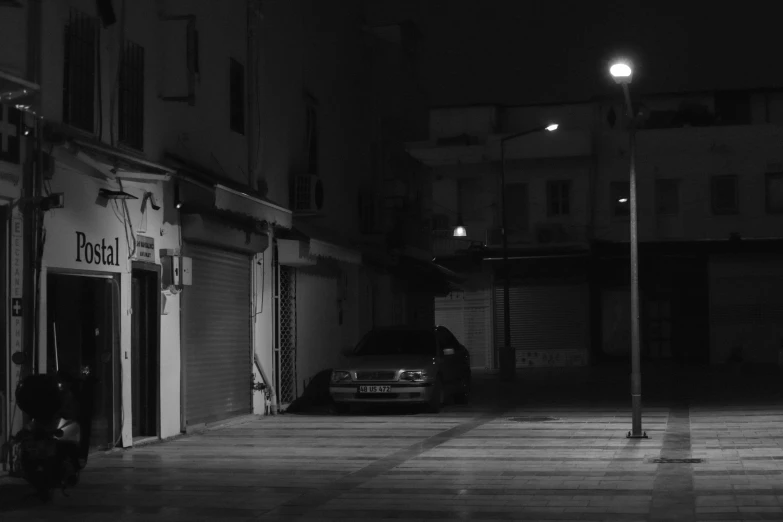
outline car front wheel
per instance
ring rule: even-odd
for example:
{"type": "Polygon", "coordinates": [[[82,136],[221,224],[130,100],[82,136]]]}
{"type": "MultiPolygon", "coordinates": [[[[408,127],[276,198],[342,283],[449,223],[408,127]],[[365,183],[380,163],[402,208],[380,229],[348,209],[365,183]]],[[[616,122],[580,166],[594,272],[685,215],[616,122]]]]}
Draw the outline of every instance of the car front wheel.
{"type": "Polygon", "coordinates": [[[470,400],[471,388],[470,377],[463,377],[460,382],[459,391],[454,395],[454,399],[457,404],[467,404],[470,400]]]}
{"type": "Polygon", "coordinates": [[[444,388],[440,376],[433,385],[432,395],[428,404],[427,405],[427,409],[429,413],[439,413],[442,405],[444,401],[444,388]]]}

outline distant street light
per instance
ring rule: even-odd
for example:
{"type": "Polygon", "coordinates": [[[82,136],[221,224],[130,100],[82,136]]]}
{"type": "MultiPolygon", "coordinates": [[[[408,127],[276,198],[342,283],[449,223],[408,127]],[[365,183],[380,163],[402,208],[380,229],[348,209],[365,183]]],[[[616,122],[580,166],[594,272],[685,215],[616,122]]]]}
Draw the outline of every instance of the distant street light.
{"type": "Polygon", "coordinates": [[[514,347],[511,346],[510,331],[510,274],[508,254],[507,231],[507,207],[505,199],[505,143],[510,140],[541,131],[555,131],[559,124],[553,123],[546,126],[536,128],[523,132],[514,134],[501,138],[500,142],[501,162],[501,178],[500,182],[501,202],[501,227],[503,262],[504,314],[504,343],[503,350],[500,355],[500,372],[501,380],[508,381],[513,381],[515,376],[515,356],[514,347]]]}
{"type": "MultiPolygon", "coordinates": [[[[631,319],[631,357],[632,365],[631,384],[632,406],[632,431],[628,433],[628,438],[647,438],[646,433],[642,431],[642,421],[640,355],[639,295],[638,272],[638,233],[637,194],[635,164],[635,115],[630,97],[629,86],[632,80],[633,70],[626,62],[617,62],[610,66],[609,71],[615,82],[621,86],[624,94],[629,125],[628,124],[630,157],[629,179],[630,225],[631,319]]],[[[622,204],[628,201],[624,198],[619,200],[622,204]]]]}

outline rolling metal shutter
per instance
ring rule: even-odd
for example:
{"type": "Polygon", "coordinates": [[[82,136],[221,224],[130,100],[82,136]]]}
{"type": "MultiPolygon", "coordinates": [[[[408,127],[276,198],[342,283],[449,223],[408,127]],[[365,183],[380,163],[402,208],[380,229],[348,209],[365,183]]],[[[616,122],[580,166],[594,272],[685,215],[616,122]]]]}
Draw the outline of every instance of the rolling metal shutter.
{"type": "Polygon", "coordinates": [[[767,363],[778,364],[783,348],[783,275],[780,268],[783,264],[783,257],[772,255],[740,256],[715,256],[710,259],[710,363],[715,364],[729,362],[733,355],[739,355],[744,362],[767,363]]]}
{"type": "MultiPolygon", "coordinates": [[[[538,358],[540,352],[565,351],[586,353],[589,339],[588,284],[568,285],[512,286],[510,290],[511,338],[512,346],[518,351],[535,352],[538,358]]],[[[495,343],[498,348],[504,344],[503,287],[496,287],[494,294],[494,321],[495,343]]]]}
{"type": "Polygon", "coordinates": [[[490,347],[490,331],[489,327],[491,319],[488,290],[470,292],[452,292],[447,297],[435,297],[435,324],[444,326],[449,329],[468,350],[471,356],[471,368],[489,368],[491,364],[490,347]]]}
{"type": "Polygon", "coordinates": [[[183,290],[182,338],[185,369],[185,425],[190,426],[252,412],[252,392],[250,384],[252,354],[251,335],[251,264],[249,256],[194,244],[185,244],[185,255],[192,258],[193,284],[183,290]]]}

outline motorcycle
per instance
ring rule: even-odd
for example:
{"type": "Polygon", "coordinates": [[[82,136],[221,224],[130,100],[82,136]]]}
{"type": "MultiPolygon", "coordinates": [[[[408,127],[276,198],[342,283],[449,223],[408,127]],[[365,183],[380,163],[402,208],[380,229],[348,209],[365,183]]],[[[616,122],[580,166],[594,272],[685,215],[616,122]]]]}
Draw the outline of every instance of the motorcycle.
{"type": "Polygon", "coordinates": [[[15,394],[18,407],[30,417],[30,421],[12,438],[10,455],[11,475],[23,478],[36,488],[42,501],[48,501],[54,489],[59,487],[65,494],[65,488],[78,485],[80,472],[86,465],[89,451],[94,379],[90,374],[90,367],[85,367],[78,378],[60,370],[55,373],[28,375],[18,385],[15,394]]]}

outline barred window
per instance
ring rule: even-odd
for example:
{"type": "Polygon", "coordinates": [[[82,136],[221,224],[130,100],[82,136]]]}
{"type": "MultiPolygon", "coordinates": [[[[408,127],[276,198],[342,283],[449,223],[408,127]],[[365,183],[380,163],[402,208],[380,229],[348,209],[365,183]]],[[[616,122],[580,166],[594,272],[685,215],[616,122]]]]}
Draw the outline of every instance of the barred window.
{"type": "Polygon", "coordinates": [[[570,181],[566,180],[551,180],[547,182],[547,207],[549,216],[568,216],[570,213],[570,181]]]}
{"type": "Polygon", "coordinates": [[[95,95],[96,79],[97,22],[94,18],[83,14],[72,8],[64,32],[64,74],[63,97],[63,122],[89,132],[94,132],[95,95]]]}
{"type": "Polygon", "coordinates": [[[144,47],[130,41],[126,41],[122,56],[120,74],[118,116],[118,133],[120,142],[138,150],[143,150],[144,110],[144,47]]]}
{"type": "Polygon", "coordinates": [[[245,73],[243,65],[231,57],[229,74],[230,78],[229,96],[230,122],[230,129],[235,132],[245,134],[245,73]]]}

